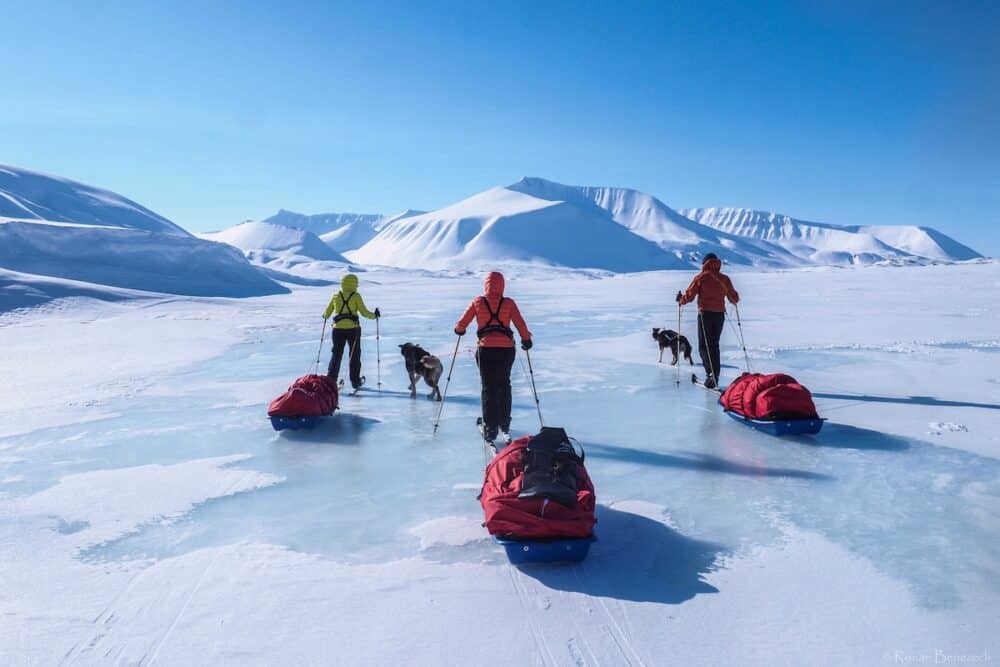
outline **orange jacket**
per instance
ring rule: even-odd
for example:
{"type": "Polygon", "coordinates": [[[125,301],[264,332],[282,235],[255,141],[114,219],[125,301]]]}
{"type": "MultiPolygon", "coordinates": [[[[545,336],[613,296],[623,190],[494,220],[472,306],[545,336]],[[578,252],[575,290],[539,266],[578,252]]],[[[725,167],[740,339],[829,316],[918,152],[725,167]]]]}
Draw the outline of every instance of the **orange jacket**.
{"type": "Polygon", "coordinates": [[[722,261],[718,259],[710,259],[703,263],[702,269],[693,280],[681,299],[681,306],[689,303],[697,298],[698,311],[719,312],[725,312],[725,298],[735,304],[739,302],[739,296],[728,276],[721,272],[722,261]]]}
{"type": "MultiPolygon", "coordinates": [[[[487,326],[490,322],[490,311],[499,314],[497,318],[501,326],[508,327],[513,323],[523,340],[531,340],[531,334],[514,301],[503,296],[505,283],[503,275],[498,272],[492,272],[486,278],[484,284],[484,295],[473,300],[456,325],[456,333],[464,334],[474,317],[479,328],[487,326]]],[[[514,339],[499,332],[490,332],[479,340],[480,347],[498,347],[507,348],[514,347],[514,339]]]]}

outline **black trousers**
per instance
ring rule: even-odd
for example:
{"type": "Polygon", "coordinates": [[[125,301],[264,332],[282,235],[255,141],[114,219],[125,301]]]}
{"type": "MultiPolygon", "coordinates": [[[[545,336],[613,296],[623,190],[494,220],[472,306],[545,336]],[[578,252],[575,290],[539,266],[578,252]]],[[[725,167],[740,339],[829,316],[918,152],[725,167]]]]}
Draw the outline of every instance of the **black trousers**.
{"type": "Polygon", "coordinates": [[[332,354],[328,370],[328,375],[335,379],[339,376],[341,364],[345,346],[350,350],[349,369],[351,385],[355,388],[361,386],[361,327],[356,327],[351,329],[333,329],[332,339],[333,343],[332,354]]]}
{"type": "Polygon", "coordinates": [[[484,424],[488,428],[502,428],[508,431],[511,419],[512,401],[510,376],[515,357],[515,348],[479,347],[475,356],[480,371],[482,386],[482,412],[484,424]]]}
{"type": "Polygon", "coordinates": [[[726,313],[705,311],[698,314],[698,326],[699,354],[706,373],[712,375],[718,380],[721,367],[720,350],[720,341],[723,331],[726,313]]]}

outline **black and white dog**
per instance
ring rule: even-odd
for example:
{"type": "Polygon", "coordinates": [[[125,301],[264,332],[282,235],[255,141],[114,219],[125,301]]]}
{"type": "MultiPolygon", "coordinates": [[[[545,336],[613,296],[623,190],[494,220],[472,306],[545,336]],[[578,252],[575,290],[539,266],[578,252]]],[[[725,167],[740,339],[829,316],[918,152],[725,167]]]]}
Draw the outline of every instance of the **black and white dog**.
{"type": "Polygon", "coordinates": [[[443,372],[443,366],[439,358],[430,354],[419,346],[408,342],[399,346],[404,359],[410,382],[409,389],[412,397],[416,397],[416,383],[420,377],[433,389],[428,397],[441,402],[442,398],[438,384],[443,372]]]}
{"type": "Polygon", "coordinates": [[[659,363],[662,363],[662,359],[664,350],[669,348],[672,353],[672,358],[671,365],[676,365],[681,354],[693,365],[692,352],[692,348],[687,338],[670,329],[652,328],[652,338],[657,341],[659,346],[659,363]]]}

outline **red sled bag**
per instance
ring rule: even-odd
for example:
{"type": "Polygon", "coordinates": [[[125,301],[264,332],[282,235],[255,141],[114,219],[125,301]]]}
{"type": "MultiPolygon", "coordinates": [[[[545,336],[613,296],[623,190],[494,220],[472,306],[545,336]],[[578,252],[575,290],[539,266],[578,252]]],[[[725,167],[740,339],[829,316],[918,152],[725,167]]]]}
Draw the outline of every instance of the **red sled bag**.
{"type": "Polygon", "coordinates": [[[784,420],[817,419],[818,415],[809,390],[800,384],[791,376],[784,374],[770,374],[744,373],[727,387],[719,400],[725,409],[750,419],[761,420],[784,420]]]}
{"type": "Polygon", "coordinates": [[[577,454],[563,428],[544,427],[538,435],[521,438],[502,449],[487,467],[480,500],[485,513],[485,526],[491,535],[518,540],[542,540],[562,538],[585,538],[591,536],[595,522],[596,496],[592,482],[584,466],[584,456],[577,454]]]}
{"type": "Polygon", "coordinates": [[[335,380],[325,375],[314,375],[310,374],[297,379],[284,394],[276,398],[268,406],[268,417],[287,417],[322,416],[332,414],[338,405],[338,389],[335,380]]]}

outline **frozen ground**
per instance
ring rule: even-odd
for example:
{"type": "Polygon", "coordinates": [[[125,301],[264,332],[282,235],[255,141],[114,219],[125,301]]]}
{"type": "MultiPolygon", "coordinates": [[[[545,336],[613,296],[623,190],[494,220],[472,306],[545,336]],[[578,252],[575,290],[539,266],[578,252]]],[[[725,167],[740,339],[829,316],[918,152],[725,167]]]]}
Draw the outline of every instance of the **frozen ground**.
{"type": "MultiPolygon", "coordinates": [[[[735,274],[754,369],[791,372],[813,389],[828,424],[818,438],[777,440],[742,427],[720,414],[711,396],[658,364],[649,328],[677,322],[669,297],[691,277],[690,271],[603,277],[548,272],[509,281],[537,339],[533,357],[546,421],[564,426],[584,444],[600,502],[598,541],[582,565],[515,569],[486,537],[476,499],[484,462],[474,427],[477,382],[468,338],[463,343],[439,435],[430,436],[436,403],[409,399],[397,343],[416,341],[447,358],[453,349],[452,323],[479,286],[479,277],[371,271],[361,275],[366,302],[383,310],[382,391],[344,398],[341,411],[312,434],[275,435],[264,417],[264,404],[312,365],[329,288],[298,287],[289,295],[242,300],[179,298],[109,303],[74,298],[0,316],[0,588],[0,665],[70,664],[632,664],[893,664],[996,653],[1000,611],[1000,306],[1000,264],[735,274]]],[[[531,432],[537,421],[520,365],[515,365],[515,430],[531,432]]],[[[733,376],[744,359],[727,327],[724,356],[733,376]]],[[[366,375],[375,382],[375,336],[365,337],[366,375]]],[[[693,313],[685,313],[684,333],[694,339],[693,313]]]]}

